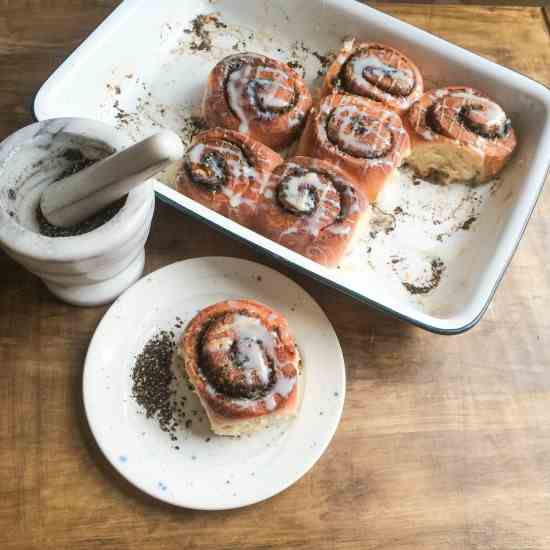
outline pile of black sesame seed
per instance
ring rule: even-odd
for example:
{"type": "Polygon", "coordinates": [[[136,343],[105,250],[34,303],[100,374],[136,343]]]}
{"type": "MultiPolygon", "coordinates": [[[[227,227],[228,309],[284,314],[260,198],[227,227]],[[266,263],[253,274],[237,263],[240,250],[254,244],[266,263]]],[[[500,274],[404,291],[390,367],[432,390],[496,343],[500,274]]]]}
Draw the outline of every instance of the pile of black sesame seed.
{"type": "Polygon", "coordinates": [[[132,390],[132,395],[135,400],[144,410],[147,418],[156,418],[161,428],[168,432],[174,423],[173,407],[171,401],[173,393],[171,386],[174,376],[171,369],[172,358],[175,348],[175,342],[171,332],[161,331],[147,342],[142,351],[136,358],[135,364],[132,374],[133,385],[132,390]]]}
{"type": "MultiPolygon", "coordinates": [[[[178,397],[176,388],[178,381],[172,369],[173,356],[176,349],[175,333],[171,330],[161,330],[149,339],[142,350],[137,356],[131,373],[132,383],[132,397],[143,410],[147,418],[155,419],[162,431],[167,432],[172,442],[178,441],[178,433],[183,428],[189,431],[193,422],[192,417],[202,423],[203,419],[198,410],[191,410],[186,412],[187,398],[183,395],[178,397]]],[[[177,316],[175,328],[183,327],[183,321],[177,316]]],[[[189,391],[194,389],[190,383],[186,381],[189,391]]],[[[175,446],[176,450],[180,450],[179,446],[175,446]]]]}

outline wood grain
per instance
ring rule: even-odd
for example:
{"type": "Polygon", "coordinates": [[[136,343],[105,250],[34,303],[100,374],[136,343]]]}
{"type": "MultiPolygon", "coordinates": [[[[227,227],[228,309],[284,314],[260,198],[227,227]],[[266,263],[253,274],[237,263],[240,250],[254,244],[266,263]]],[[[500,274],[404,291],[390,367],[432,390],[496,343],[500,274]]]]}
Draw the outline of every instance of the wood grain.
{"type": "MultiPolygon", "coordinates": [[[[550,549],[550,265],[546,257],[550,233],[550,196],[544,192],[520,248],[483,322],[470,332],[458,337],[437,337],[377,313],[306,278],[280,269],[306,288],[323,307],[339,335],[347,362],[348,392],[342,423],[332,444],[315,468],[292,488],[267,502],[235,512],[203,513],[177,509],[148,498],[127,484],[106,462],[93,441],[83,415],[80,386],[83,360],[91,335],[106,308],[78,309],[56,302],[35,278],[0,253],[0,504],[0,548],[7,550],[170,548],[266,549],[511,550],[550,549]]],[[[32,99],[43,80],[118,3],[114,1],[85,0],[61,2],[32,0],[0,3],[0,138],[32,120],[32,99]]],[[[550,40],[540,8],[377,5],[381,9],[550,84],[550,40]]],[[[272,266],[271,261],[165,206],[159,204],[148,248],[148,272],[180,259],[202,255],[227,255],[249,258],[272,266]]]]}

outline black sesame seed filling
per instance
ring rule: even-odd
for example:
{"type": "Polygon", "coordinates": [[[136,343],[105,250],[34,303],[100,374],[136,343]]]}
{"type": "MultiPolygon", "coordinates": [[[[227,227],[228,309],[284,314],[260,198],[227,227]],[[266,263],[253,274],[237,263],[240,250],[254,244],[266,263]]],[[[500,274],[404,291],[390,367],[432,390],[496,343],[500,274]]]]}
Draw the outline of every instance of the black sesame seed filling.
{"type": "Polygon", "coordinates": [[[301,167],[297,167],[288,173],[278,184],[276,192],[276,199],[280,207],[294,215],[299,216],[309,216],[315,212],[318,208],[320,199],[319,192],[313,185],[307,184],[303,186],[303,192],[307,194],[307,207],[303,210],[299,210],[286,199],[288,182],[294,177],[304,177],[309,171],[301,167]]]}
{"type": "MultiPolygon", "coordinates": [[[[359,49],[349,56],[345,63],[342,66],[337,76],[332,82],[333,86],[349,93],[351,93],[353,86],[347,77],[348,67],[356,58],[369,53],[369,49],[359,49]]],[[[403,90],[393,88],[393,86],[388,88],[382,88],[383,91],[397,97],[405,97],[411,94],[417,84],[416,80],[416,76],[412,70],[412,81],[410,86],[403,90]]],[[[393,77],[400,70],[397,68],[390,68],[382,72],[386,76],[393,77]]],[[[363,76],[368,80],[368,67],[366,67],[363,72],[363,76]]],[[[374,97],[367,93],[364,95],[375,101],[379,101],[374,97]]],[[[377,84],[370,82],[375,86],[377,84]]]]}
{"type": "MultiPolygon", "coordinates": [[[[345,148],[339,143],[338,136],[333,134],[330,130],[332,122],[335,118],[335,108],[331,111],[326,119],[326,135],[332,146],[336,148],[340,152],[355,158],[368,159],[376,159],[384,157],[394,146],[394,137],[392,132],[390,132],[390,138],[391,142],[388,146],[378,149],[370,147],[368,153],[361,153],[345,148]]],[[[355,115],[352,119],[352,130],[354,135],[361,136],[369,132],[370,130],[363,117],[359,115],[355,115]]],[[[384,126],[388,126],[386,122],[384,126]]]]}
{"type": "MultiPolygon", "coordinates": [[[[256,80],[252,80],[247,83],[246,93],[249,98],[251,103],[256,109],[259,119],[268,120],[272,120],[291,111],[296,107],[300,94],[295,84],[293,87],[293,95],[292,100],[285,106],[274,109],[275,108],[265,106],[259,97],[257,91],[258,86],[261,84],[256,80]]],[[[226,66],[226,73],[224,81],[224,93],[226,105],[230,106],[230,102],[228,94],[228,83],[231,76],[234,72],[240,69],[247,63],[253,64],[256,59],[254,56],[242,56],[237,59],[233,59],[228,62],[226,66]]],[[[233,114],[238,117],[238,115],[232,110],[233,114]]],[[[268,61],[260,59],[263,63],[268,61]]]]}
{"type": "MultiPolygon", "coordinates": [[[[472,105],[465,105],[460,110],[457,116],[457,120],[460,125],[467,130],[481,137],[494,140],[506,137],[512,128],[511,120],[507,118],[502,126],[500,130],[496,128],[492,131],[486,131],[483,126],[479,125],[473,123],[468,115],[472,109],[472,105]]],[[[434,103],[426,110],[426,124],[434,131],[438,133],[445,133],[441,126],[435,115],[438,104],[434,103]]]]}
{"type": "MultiPolygon", "coordinates": [[[[197,186],[202,187],[211,192],[219,192],[228,183],[230,172],[227,160],[221,151],[214,150],[209,152],[201,158],[199,163],[191,163],[187,154],[184,164],[184,168],[190,180],[197,186]]],[[[249,167],[253,167],[254,165],[242,144],[224,139],[222,140],[214,140],[221,146],[225,146],[235,149],[236,154],[241,153],[249,167]]],[[[201,144],[206,146],[215,145],[215,143],[206,142],[201,144]]],[[[253,179],[251,175],[248,179],[253,179]]]]}
{"type": "Polygon", "coordinates": [[[486,126],[473,123],[469,115],[472,110],[475,110],[475,105],[465,105],[459,110],[458,119],[462,126],[476,134],[488,139],[502,139],[507,135],[511,128],[511,121],[508,117],[500,127],[487,128],[486,126]]]}
{"type": "MultiPolygon", "coordinates": [[[[205,353],[206,336],[210,327],[218,321],[235,314],[258,318],[257,316],[246,310],[240,310],[235,312],[223,313],[212,318],[203,326],[197,339],[196,348],[196,356],[199,362],[198,366],[201,374],[212,387],[222,395],[234,398],[259,399],[267,395],[276,383],[276,375],[274,361],[264,349],[264,356],[269,366],[269,381],[265,384],[257,382],[249,382],[239,375],[235,380],[235,369],[241,369],[245,366],[242,357],[235,357],[236,342],[232,343],[228,359],[232,362],[228,365],[212,365],[205,353]]],[[[257,343],[263,347],[262,343],[257,343]]]]}
{"type": "Polygon", "coordinates": [[[201,158],[200,168],[192,164],[187,159],[185,167],[189,177],[196,185],[201,186],[211,191],[220,191],[227,179],[228,170],[226,162],[222,154],[216,151],[212,151],[201,158]]]}

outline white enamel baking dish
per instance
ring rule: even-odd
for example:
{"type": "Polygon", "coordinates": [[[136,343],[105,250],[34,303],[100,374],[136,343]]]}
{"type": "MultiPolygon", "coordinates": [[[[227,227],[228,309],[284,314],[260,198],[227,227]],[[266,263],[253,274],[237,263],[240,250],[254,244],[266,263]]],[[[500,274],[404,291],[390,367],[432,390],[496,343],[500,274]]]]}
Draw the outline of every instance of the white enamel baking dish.
{"type": "MultiPolygon", "coordinates": [[[[34,102],[37,119],[73,116],[100,119],[125,129],[134,139],[148,134],[160,126],[172,127],[188,139],[188,116],[198,108],[207,73],[221,57],[236,50],[257,51],[286,61],[297,60],[306,68],[306,79],[311,85],[319,65],[313,53],[337,49],[346,35],[383,42],[402,49],[417,62],[429,85],[464,84],[479,88],[499,102],[511,117],[521,143],[516,156],[504,173],[499,184],[474,196],[465,187],[449,189],[423,184],[411,188],[410,181],[392,186],[384,213],[386,220],[399,225],[393,213],[402,211],[400,200],[406,202],[407,218],[395,231],[378,231],[367,237],[356,254],[371,254],[364,271],[346,268],[333,270],[322,267],[209,210],[176,192],[169,184],[157,182],[156,193],[164,201],[273,256],[323,282],[373,306],[429,330],[446,334],[460,333],[475,325],[487,308],[521,238],[546,177],[550,155],[550,91],[541,84],[389,16],[351,0],[278,0],[185,0],[125,0],[43,85],[34,102]],[[214,12],[225,25],[211,28],[212,48],[196,51],[197,37],[188,31],[195,16],[214,12]],[[423,276],[435,257],[445,265],[434,291],[409,294],[404,283],[423,276]],[[442,221],[449,231],[443,235],[433,232],[442,221]],[[426,208],[432,217],[426,220],[426,208]]],[[[174,179],[169,174],[164,180],[170,183],[174,179]]]]}

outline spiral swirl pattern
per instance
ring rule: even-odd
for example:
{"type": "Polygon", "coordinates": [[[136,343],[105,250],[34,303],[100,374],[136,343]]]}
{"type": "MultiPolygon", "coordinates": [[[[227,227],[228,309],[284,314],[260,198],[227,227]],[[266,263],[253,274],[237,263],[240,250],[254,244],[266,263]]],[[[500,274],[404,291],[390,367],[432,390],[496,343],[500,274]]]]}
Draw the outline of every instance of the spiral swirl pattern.
{"type": "Polygon", "coordinates": [[[177,186],[179,191],[206,206],[244,225],[250,225],[256,208],[256,204],[271,171],[284,160],[279,155],[262,144],[249,137],[236,132],[216,128],[198,135],[186,155],[177,179],[177,186]]]}
{"type": "Polygon", "coordinates": [[[374,200],[386,180],[410,152],[410,141],[399,116],[394,112],[373,101],[356,96],[333,94],[325,98],[318,108],[313,109],[298,147],[298,154],[315,157],[330,162],[345,172],[355,185],[364,191],[370,200],[374,200]]]}
{"type": "Polygon", "coordinates": [[[253,418],[273,413],[296,399],[300,357],[294,341],[288,331],[286,320],[278,313],[264,305],[250,300],[236,300],[217,303],[204,309],[193,319],[186,329],[182,342],[182,347],[186,370],[200,398],[216,414],[229,419],[239,419],[253,418]]]}
{"type": "Polygon", "coordinates": [[[361,43],[351,40],[346,43],[327,73],[322,93],[323,97],[331,93],[350,94],[361,96],[378,102],[400,114],[405,113],[415,101],[419,99],[423,92],[423,81],[420,71],[412,61],[397,49],[377,43],[361,43]]]}
{"type": "Polygon", "coordinates": [[[512,154],[516,146],[516,137],[510,120],[502,108],[492,100],[474,88],[456,86],[429,91],[412,107],[406,119],[413,142],[413,154],[410,159],[411,163],[421,175],[429,175],[430,170],[439,173],[439,178],[448,181],[458,180],[462,177],[477,182],[483,182],[499,173],[512,154]],[[421,156],[425,157],[429,149],[442,151],[456,151],[457,162],[466,157],[469,164],[462,169],[451,166],[432,166],[423,166],[421,156]]]}
{"type": "Polygon", "coordinates": [[[203,112],[209,126],[220,126],[248,134],[276,150],[289,146],[303,127],[306,116],[312,104],[311,96],[302,78],[288,66],[276,60],[255,53],[244,53],[227,57],[218,63],[210,74],[203,104],[203,112]]]}
{"type": "Polygon", "coordinates": [[[272,239],[324,265],[336,265],[349,247],[363,220],[366,202],[362,195],[340,171],[329,164],[319,160],[305,157],[295,157],[277,168],[270,179],[259,206],[258,231],[272,239]]]}

